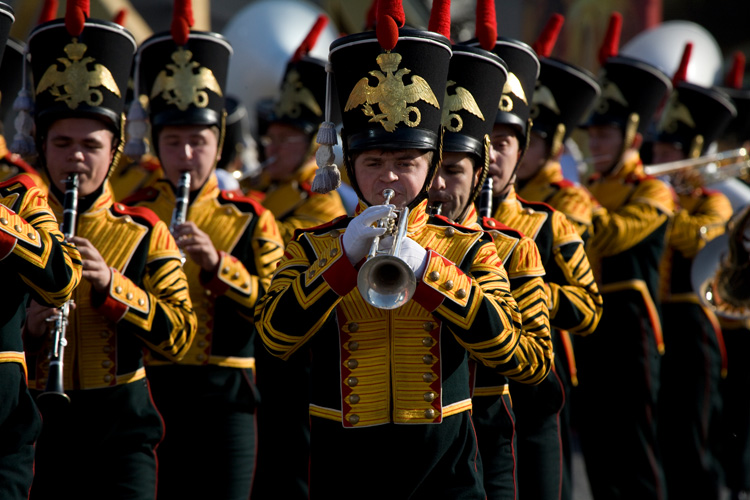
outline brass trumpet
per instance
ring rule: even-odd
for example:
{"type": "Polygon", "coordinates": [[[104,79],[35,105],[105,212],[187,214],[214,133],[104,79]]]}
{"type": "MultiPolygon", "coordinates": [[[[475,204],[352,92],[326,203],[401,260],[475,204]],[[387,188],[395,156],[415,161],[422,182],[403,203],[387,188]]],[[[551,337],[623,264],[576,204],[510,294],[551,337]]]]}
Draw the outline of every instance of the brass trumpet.
{"type": "MultiPolygon", "coordinates": [[[[703,178],[728,168],[727,173],[734,171],[736,176],[739,165],[743,165],[747,168],[750,164],[750,158],[745,148],[738,148],[736,149],[706,155],[695,158],[691,158],[658,164],[650,165],[644,167],[644,171],[647,175],[656,176],[669,175],[697,171],[703,178]]],[[[707,180],[714,182],[729,177],[725,175],[722,177],[713,177],[707,180]]]]}
{"type": "MultiPolygon", "coordinates": [[[[409,210],[406,206],[403,210],[397,210],[399,219],[395,235],[389,223],[390,218],[386,217],[378,221],[377,227],[387,228],[386,233],[382,236],[393,235],[393,242],[389,250],[380,249],[381,235],[374,238],[365,262],[358,273],[357,286],[364,300],[374,307],[388,310],[400,307],[411,299],[416,287],[416,278],[414,273],[407,263],[399,257],[407,227],[409,210]]],[[[385,199],[384,205],[388,205],[395,192],[389,188],[382,192],[385,199]]]]}

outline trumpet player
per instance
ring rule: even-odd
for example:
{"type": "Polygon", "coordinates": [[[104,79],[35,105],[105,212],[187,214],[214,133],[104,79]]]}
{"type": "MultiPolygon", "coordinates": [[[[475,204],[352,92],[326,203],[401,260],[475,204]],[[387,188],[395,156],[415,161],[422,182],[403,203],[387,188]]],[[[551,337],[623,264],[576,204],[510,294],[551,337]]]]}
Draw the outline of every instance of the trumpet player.
{"type": "Polygon", "coordinates": [[[601,94],[585,126],[592,155],[596,158],[595,171],[587,186],[597,201],[592,215],[593,233],[587,243],[587,250],[605,305],[601,320],[593,335],[575,339],[578,380],[573,411],[594,498],[618,499],[633,498],[665,498],[664,478],[656,432],[656,407],[659,388],[659,368],[664,348],[658,307],[659,291],[659,262],[664,251],[669,221],[673,211],[673,193],[667,184],[644,173],[639,151],[645,131],[654,113],[671,87],[670,78],[657,68],[638,60],[618,55],[621,16],[615,12],[599,53],[602,66],[599,78],[601,94]]]}
{"type": "Polygon", "coordinates": [[[246,499],[250,494],[255,464],[256,439],[255,422],[257,391],[255,384],[253,307],[266,290],[283,250],[283,242],[272,213],[253,201],[235,193],[219,190],[215,169],[224,132],[224,92],[232,48],[220,34],[191,31],[190,2],[175,2],[173,25],[182,28],[154,35],[141,44],[138,58],[141,90],[151,97],[148,112],[156,151],[166,177],[125,202],[153,209],[163,222],[170,221],[178,206],[187,205],[186,220],[175,227],[176,242],[185,255],[184,268],[198,323],[196,339],[181,361],[152,356],[146,362],[156,404],[165,420],[166,435],[158,450],[159,468],[158,495],[160,499],[203,498],[246,499]],[[177,71],[174,61],[193,66],[204,78],[197,84],[192,72],[177,71]],[[184,171],[190,174],[189,186],[181,186],[184,171]],[[176,193],[184,189],[188,199],[176,199],[176,193]],[[207,480],[191,481],[202,476],[207,480]]]}
{"type": "MultiPolygon", "coordinates": [[[[543,346],[548,356],[552,356],[548,306],[544,283],[544,270],[538,248],[531,238],[489,217],[478,217],[474,202],[483,187],[491,156],[490,133],[508,74],[506,63],[488,50],[494,47],[495,39],[490,37],[487,45],[478,47],[454,45],[448,76],[451,86],[447,90],[442,121],[444,128],[443,157],[429,191],[429,205],[441,207],[442,216],[466,227],[485,230],[492,235],[498,255],[508,274],[511,292],[519,307],[522,319],[521,342],[543,346]],[[464,96],[464,106],[452,107],[448,104],[452,96],[464,96]]],[[[516,439],[516,421],[507,377],[477,362],[472,388],[473,416],[482,463],[483,483],[488,499],[517,499],[519,493],[516,439]]],[[[527,384],[541,383],[545,373],[538,372],[534,378],[510,377],[527,384]]],[[[478,39],[487,40],[481,34],[484,24],[477,23],[478,39]]],[[[536,464],[535,471],[540,472],[540,464],[536,464]]],[[[491,195],[481,199],[492,201],[491,195]]]]}
{"type": "MultiPolygon", "coordinates": [[[[709,241],[724,233],[726,225],[732,215],[732,205],[724,193],[706,188],[700,182],[700,176],[688,168],[673,175],[671,180],[677,193],[677,204],[662,265],[662,319],[665,349],[661,367],[658,432],[662,451],[668,496],[674,498],[693,496],[709,499],[719,499],[723,474],[712,444],[717,441],[716,427],[721,406],[718,388],[722,375],[726,375],[722,336],[718,321],[713,312],[701,304],[690,280],[693,259],[709,241]],[[684,482],[685,474],[692,478],[689,485],[684,482]]],[[[674,88],[657,124],[653,148],[653,161],[658,164],[701,157],[723,133],[736,113],[736,109],[727,95],[717,89],[698,86],[684,80],[692,45],[687,45],[680,65],[673,79],[674,88]]]]}
{"type": "MultiPolygon", "coordinates": [[[[448,38],[435,32],[405,29],[401,2],[379,3],[377,31],[344,36],[331,44],[330,59],[343,115],[345,162],[350,180],[359,197],[358,215],[297,233],[285,253],[268,292],[256,307],[256,326],[268,351],[285,360],[301,349],[311,349],[310,458],[310,498],[335,498],[343,491],[362,491],[371,498],[396,497],[484,498],[471,413],[468,355],[504,374],[531,380],[545,375],[551,362],[548,344],[522,342],[519,310],[508,288],[508,278],[488,234],[426,216],[428,189],[440,160],[441,114],[451,48],[448,38]],[[360,274],[381,251],[400,246],[401,253],[384,257],[401,261],[394,280],[360,274]],[[377,296],[392,280],[402,286],[390,303],[377,301],[377,296]],[[395,217],[402,231],[386,235],[395,217]],[[373,249],[375,237],[383,243],[373,249]]],[[[337,169],[327,164],[316,175],[326,189],[335,186],[337,169]]]]}
{"type": "MultiPolygon", "coordinates": [[[[27,499],[33,479],[35,444],[41,431],[42,423],[37,407],[29,390],[22,333],[28,300],[32,299],[51,307],[60,307],[69,300],[81,277],[81,255],[72,244],[66,243],[41,187],[32,182],[28,176],[21,175],[2,180],[0,184],[0,251],[2,258],[0,265],[5,280],[0,322],[0,441],[2,448],[0,455],[0,498],[14,500],[27,499]]],[[[4,50],[14,18],[13,8],[0,2],[0,56],[4,50]]]]}
{"type": "MultiPolygon", "coordinates": [[[[156,487],[156,449],[164,430],[147,382],[142,351],[149,350],[176,361],[186,354],[195,333],[195,320],[177,245],[165,225],[150,210],[132,209],[114,202],[108,177],[121,149],[123,98],[136,45],[132,35],[116,23],[89,19],[87,4],[70,2],[64,18],[39,25],[30,35],[31,72],[37,85],[34,120],[41,170],[48,183],[50,205],[59,221],[69,220],[67,212],[77,207],[63,205],[68,175],[78,175],[77,227],[64,229],[81,254],[83,279],[72,295],[75,306],[63,321],[68,323],[59,397],[69,398],[69,405],[45,414],[43,431],[36,448],[36,474],[30,498],[92,498],[102,495],[154,498],[156,487]],[[68,72],[82,56],[90,60],[98,73],[73,78],[68,72]]],[[[59,314],[42,302],[31,301],[24,335],[29,355],[29,383],[35,393],[52,398],[47,382],[53,369],[46,353],[52,348],[47,335],[49,320],[59,314]]]]}
{"type": "MultiPolygon", "coordinates": [[[[493,177],[492,218],[533,239],[540,255],[539,264],[544,271],[544,289],[548,302],[552,341],[557,355],[550,374],[536,387],[510,381],[510,395],[513,400],[518,444],[518,485],[521,496],[534,498],[556,498],[561,496],[564,464],[561,429],[558,423],[566,398],[563,380],[572,372],[569,340],[558,330],[564,330],[581,335],[590,334],[596,327],[602,312],[602,301],[587,258],[582,239],[564,214],[545,204],[526,201],[516,194],[515,187],[519,166],[526,151],[531,131],[531,112],[540,65],[534,50],[523,42],[499,37],[491,51],[508,63],[509,74],[513,74],[519,85],[505,87],[495,114],[490,138],[492,147],[489,164],[489,174],[493,177]]],[[[483,224],[486,230],[493,227],[483,224]]]]}

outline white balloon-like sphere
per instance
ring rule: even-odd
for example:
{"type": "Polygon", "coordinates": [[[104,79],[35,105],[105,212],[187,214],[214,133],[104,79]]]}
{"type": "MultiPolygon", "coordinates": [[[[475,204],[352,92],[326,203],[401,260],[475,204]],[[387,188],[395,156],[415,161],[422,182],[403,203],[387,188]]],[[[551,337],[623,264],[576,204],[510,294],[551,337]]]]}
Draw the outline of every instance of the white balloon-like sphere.
{"type": "MultiPolygon", "coordinates": [[[[229,66],[226,93],[239,99],[249,110],[251,131],[255,133],[257,126],[256,105],[259,100],[266,98],[278,98],[281,81],[287,63],[309,32],[319,15],[326,13],[315,4],[302,0],[257,0],[239,11],[228,23],[222,33],[232,45],[234,52],[229,66]]],[[[320,35],[309,55],[327,61],[329,46],[338,36],[335,26],[330,21],[320,35]]]]}
{"type": "Polygon", "coordinates": [[[620,49],[619,54],[650,63],[665,72],[669,77],[673,76],[678,69],[686,43],[693,42],[693,47],[687,70],[687,82],[706,87],[722,83],[722,66],[723,60],[721,50],[717,42],[710,32],[698,24],[689,21],[675,20],[666,22],[640,33],[634,37],[620,49]]]}

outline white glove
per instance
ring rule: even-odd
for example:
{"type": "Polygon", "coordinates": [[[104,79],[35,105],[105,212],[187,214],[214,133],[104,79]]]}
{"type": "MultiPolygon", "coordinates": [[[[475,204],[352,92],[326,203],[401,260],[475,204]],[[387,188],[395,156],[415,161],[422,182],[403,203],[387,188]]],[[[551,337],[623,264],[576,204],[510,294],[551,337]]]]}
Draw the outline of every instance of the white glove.
{"type": "Polygon", "coordinates": [[[425,270],[427,263],[429,254],[423,247],[409,237],[404,237],[399,257],[406,262],[413,271],[417,279],[420,280],[425,270]]]}
{"type": "Polygon", "coordinates": [[[750,253],[750,224],[746,224],[743,230],[742,241],[743,246],[746,252],[750,253]]]}
{"type": "Polygon", "coordinates": [[[375,205],[368,208],[350,222],[343,236],[343,244],[344,250],[352,265],[355,265],[367,255],[374,237],[379,236],[385,233],[386,227],[380,228],[371,226],[381,219],[386,217],[395,218],[393,211],[394,205],[375,205]]]}

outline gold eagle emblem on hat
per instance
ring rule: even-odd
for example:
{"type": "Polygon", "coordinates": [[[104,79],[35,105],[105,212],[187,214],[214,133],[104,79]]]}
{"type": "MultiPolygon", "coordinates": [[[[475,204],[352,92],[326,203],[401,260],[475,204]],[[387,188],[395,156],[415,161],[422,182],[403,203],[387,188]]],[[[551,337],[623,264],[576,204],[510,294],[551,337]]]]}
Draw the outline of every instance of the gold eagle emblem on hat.
{"type": "Polygon", "coordinates": [[[498,108],[500,111],[509,112],[513,110],[513,102],[510,94],[514,95],[524,103],[528,104],[523,87],[517,76],[513,73],[509,73],[508,78],[505,82],[500,102],[498,108]]]}
{"type": "Polygon", "coordinates": [[[463,126],[463,121],[461,117],[458,113],[452,113],[455,111],[465,110],[484,121],[485,119],[479,107],[470,91],[462,87],[456,87],[455,94],[448,94],[448,88],[454,86],[456,82],[449,80],[447,83],[445,96],[443,106],[441,122],[450,132],[459,132],[463,126]],[[457,125],[452,125],[455,119],[457,125]]]}
{"type": "Polygon", "coordinates": [[[688,107],[679,100],[678,92],[674,91],[671,96],[663,114],[658,124],[658,130],[662,130],[671,133],[676,133],[679,123],[683,123],[692,130],[696,125],[688,107]]]}
{"type": "Polygon", "coordinates": [[[595,108],[597,113],[604,114],[609,110],[609,101],[615,102],[627,108],[629,105],[621,90],[619,88],[615,83],[605,78],[602,81],[601,87],[602,91],[595,108]]]}
{"type": "Polygon", "coordinates": [[[561,113],[553,94],[547,86],[539,84],[535,90],[532,100],[533,104],[532,113],[534,119],[539,113],[539,106],[544,106],[555,114],[559,116],[561,113]]]}
{"type": "Polygon", "coordinates": [[[367,77],[363,77],[356,83],[347,100],[344,111],[349,111],[358,107],[364,103],[363,112],[366,116],[370,116],[370,122],[379,122],[387,132],[393,132],[399,123],[403,122],[410,127],[416,127],[421,121],[421,111],[415,106],[406,105],[422,100],[440,110],[440,104],[426,81],[418,75],[412,75],[410,84],[405,85],[402,80],[404,75],[412,72],[406,68],[397,69],[403,57],[397,53],[384,53],[377,56],[376,61],[381,71],[373,70],[368,73],[378,79],[378,84],[374,87],[370,86],[367,77]],[[375,113],[372,105],[377,105],[380,113],[375,113]],[[414,113],[414,120],[410,118],[414,113]]]}
{"type": "Polygon", "coordinates": [[[206,89],[222,97],[222,89],[210,68],[203,67],[197,62],[192,60],[193,52],[180,47],[170,56],[174,63],[168,63],[165,70],[160,71],[155,81],[151,94],[151,99],[159,95],[165,100],[168,105],[174,105],[180,110],[185,112],[191,103],[202,109],[208,105],[209,99],[206,89]]]}
{"type": "Polygon", "coordinates": [[[287,116],[291,118],[298,118],[302,111],[301,106],[304,106],[317,116],[322,116],[323,112],[311,91],[303,85],[299,73],[295,70],[290,70],[282,86],[281,95],[280,99],[276,107],[277,114],[281,116],[287,116]]]}
{"type": "Polygon", "coordinates": [[[103,101],[103,93],[96,87],[103,87],[119,97],[121,93],[111,73],[104,65],[96,63],[90,71],[89,64],[96,62],[93,57],[83,57],[87,50],[87,45],[80,43],[75,38],[68,44],[63,49],[69,58],[57,58],[59,62],[65,66],[64,71],[59,71],[57,64],[52,64],[45,72],[36,88],[35,94],[38,95],[48,90],[51,95],[55,96],[55,100],[65,102],[70,109],[75,109],[83,102],[91,106],[99,106],[103,101]]]}

